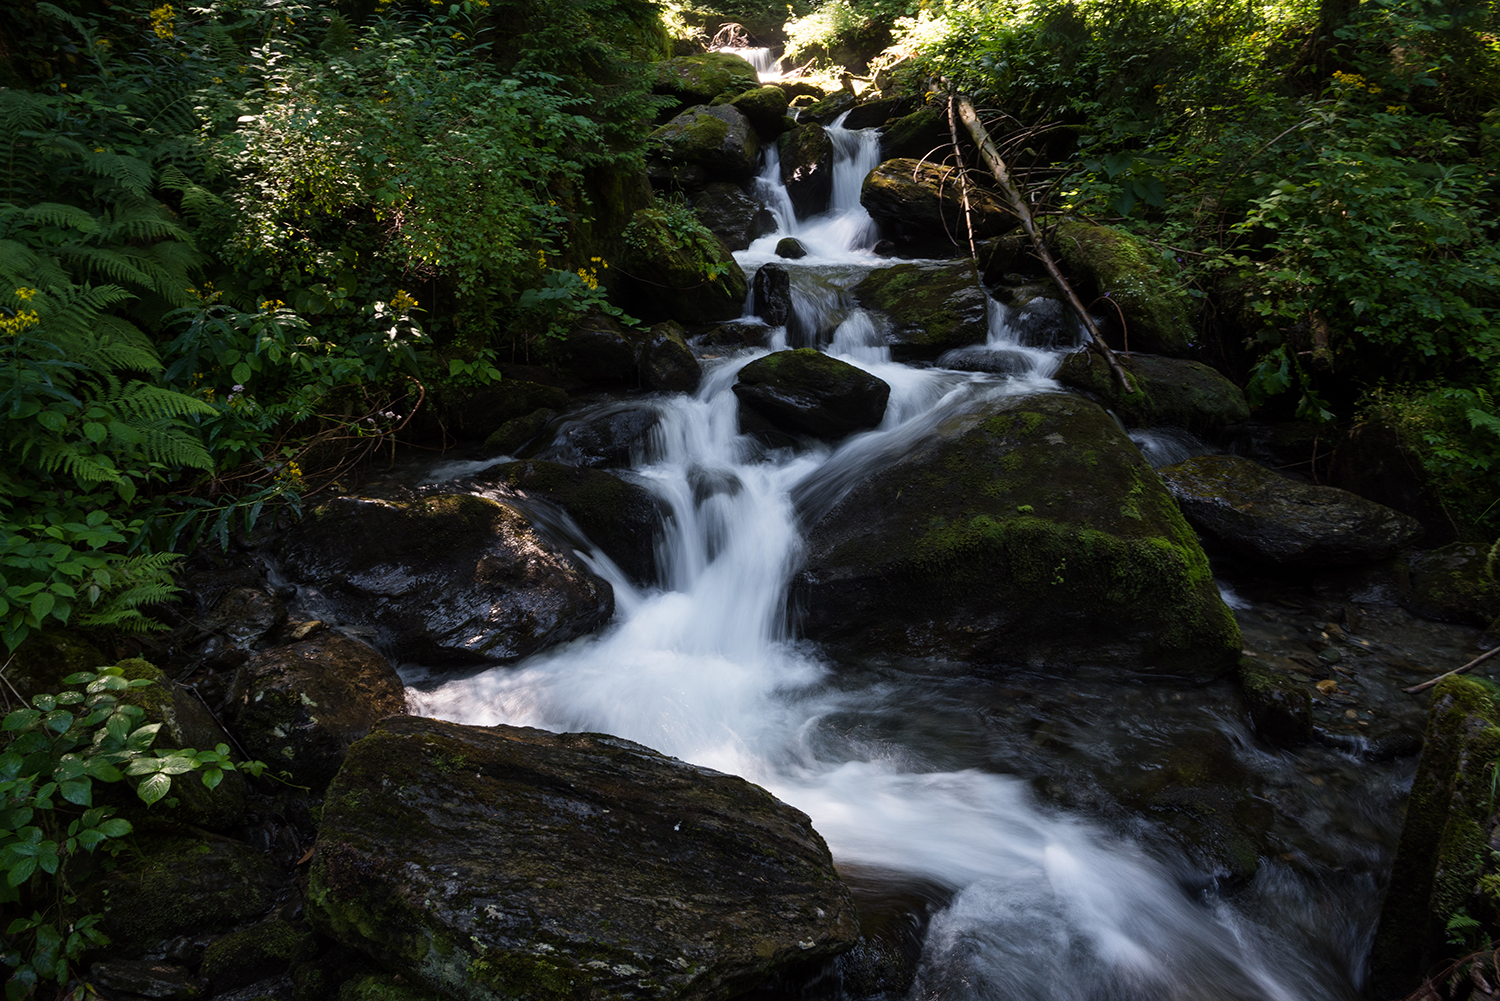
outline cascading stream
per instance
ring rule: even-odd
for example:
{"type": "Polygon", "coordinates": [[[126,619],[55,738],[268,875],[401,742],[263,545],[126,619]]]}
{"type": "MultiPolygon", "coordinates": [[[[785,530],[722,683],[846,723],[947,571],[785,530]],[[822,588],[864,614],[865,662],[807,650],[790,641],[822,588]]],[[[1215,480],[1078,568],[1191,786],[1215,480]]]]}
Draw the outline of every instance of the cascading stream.
{"type": "MultiPolygon", "coordinates": [[[[1321,954],[1358,951],[1357,941],[1326,942],[1329,932],[1289,928],[1186,886],[1192,883],[1188,862],[1164,858],[1096,824],[1043,806],[1022,779],[992,772],[981,759],[958,767],[915,742],[869,737],[857,722],[899,718],[910,709],[909,693],[888,678],[863,680],[837,675],[810,644],[797,641],[784,619],[785,589],[800,556],[802,522],[829,508],[848,487],[917,445],[945,415],[982,397],[1056,387],[1044,376],[1056,353],[1033,349],[1031,366],[1015,377],[891,363],[874,317],[853,309],[836,328],[825,350],[888,381],[892,397],[881,428],[796,455],[764,451],[738,435],[733,385],[737,370],[764,351],[743,354],[710,367],[696,395],[652,399],[662,418],[652,461],[633,472],[675,511],[657,552],[663,587],[639,590],[604,561],[596,566],[617,589],[617,619],[605,633],[573,642],[521,663],[411,694],[420,712],[475,725],[507,724],[613,733],[696,763],[748,777],[808,813],[855,885],[930,886],[935,906],[911,998],[1273,1000],[1357,997],[1351,972],[1321,954]]],[[[794,232],[813,253],[793,268],[876,263],[867,251],[874,234],[857,200],[872,137],[835,130],[839,153],[834,208],[823,217],[796,222],[787,205],[777,209],[783,230],[740,255],[747,268],[768,261],[776,238],[794,232]]],[[[1246,901],[1286,901],[1306,891],[1292,885],[1247,890],[1246,901]]],[[[989,350],[1018,350],[997,304],[989,350]]],[[[760,183],[780,185],[773,152],[760,183]]]]}

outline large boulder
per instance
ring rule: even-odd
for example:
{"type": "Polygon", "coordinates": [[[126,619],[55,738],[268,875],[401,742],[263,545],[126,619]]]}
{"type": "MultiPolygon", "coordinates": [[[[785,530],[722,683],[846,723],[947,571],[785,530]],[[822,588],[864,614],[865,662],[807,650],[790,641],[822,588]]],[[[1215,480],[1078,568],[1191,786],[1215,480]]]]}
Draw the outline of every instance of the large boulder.
{"type": "Polygon", "coordinates": [[[899,158],[917,160],[927,159],[938,149],[946,149],[951,142],[951,135],[946,113],[938,106],[926,105],[888,124],[881,133],[881,156],[887,160],[899,158]]]}
{"type": "Polygon", "coordinates": [[[883,126],[892,120],[908,113],[912,110],[913,100],[907,97],[886,97],[862,102],[854,107],[842,123],[843,127],[852,130],[858,130],[883,126]]]}
{"type": "Polygon", "coordinates": [[[794,602],[806,610],[803,628],[808,637],[840,643],[857,653],[1040,665],[1102,664],[1209,679],[1234,666],[1240,648],[1238,627],[1221,599],[1196,536],[1139,452],[1098,404],[1065,394],[997,398],[949,418],[910,454],[853,487],[832,509],[817,516],[808,536],[806,563],[794,579],[794,602]]]}
{"type": "Polygon", "coordinates": [[[781,136],[778,145],[781,178],[798,218],[804,218],[824,212],[828,209],[832,193],[834,152],[832,142],[824,128],[816,124],[806,124],[797,127],[781,136]]]}
{"type": "Polygon", "coordinates": [[[1455,543],[1411,557],[1403,564],[1403,604],[1416,613],[1428,618],[1483,627],[1500,624],[1500,541],[1493,545],[1477,545],[1470,543],[1455,543]]]}
{"type": "Polygon", "coordinates": [[[900,361],[935,359],[947,350],[985,342],[988,336],[988,300],[971,263],[946,264],[901,264],[873,271],[850,291],[859,306],[884,313],[892,322],[889,338],[893,358],[900,361]]]}
{"type": "Polygon", "coordinates": [[[748,407],[781,431],[792,434],[806,434],[833,442],[852,433],[878,426],[884,415],[890,391],[889,384],[867,372],[811,348],[774,352],[741,368],[733,391],[743,407],[748,407]]]}
{"type": "Polygon", "coordinates": [[[748,285],[746,276],[722,240],[698,224],[685,228],[665,209],[645,209],[636,213],[626,232],[626,250],[620,262],[622,271],[630,275],[620,283],[631,313],[650,322],[672,319],[685,324],[707,323],[738,318],[742,313],[748,285]]]}
{"type": "Polygon", "coordinates": [[[775,232],[777,224],[774,216],[763,204],[747,195],[739,186],[725,182],[710,183],[694,200],[693,207],[699,219],[708,230],[718,236],[731,251],[745,250],[757,238],[775,232]]]}
{"type": "Polygon", "coordinates": [[[1139,238],[1109,227],[1078,222],[1062,222],[1053,232],[1049,243],[1085,303],[1108,297],[1124,317],[1129,349],[1178,357],[1187,353],[1194,339],[1192,301],[1186,292],[1162,266],[1160,255],[1139,238]]]}
{"type": "Polygon", "coordinates": [[[368,644],[326,629],[299,642],[258,653],[247,665],[248,684],[243,696],[231,707],[236,731],[248,753],[279,771],[288,771],[296,782],[320,790],[334,777],[350,744],[366,736],[377,721],[387,716],[407,712],[403,683],[386,658],[368,644]]]}
{"type": "Polygon", "coordinates": [[[1176,426],[1198,433],[1212,433],[1249,419],[1249,408],[1242,390],[1218,372],[1199,362],[1135,353],[1117,356],[1125,369],[1134,379],[1136,392],[1123,393],[1106,363],[1095,352],[1083,350],[1067,356],[1055,377],[1065,385],[1088,391],[1116,413],[1130,427],[1176,426]]]}
{"type": "Polygon", "coordinates": [[[536,460],[500,464],[486,469],[475,476],[474,483],[492,488],[499,487],[525,500],[536,499],[552,504],[566,512],[593,543],[633,579],[645,584],[656,580],[655,549],[667,512],[658,498],[648,490],[600,470],[536,460]]]}
{"type": "Polygon", "coordinates": [[[747,991],[778,970],[848,949],[858,936],[854,910],[825,845],[806,816],[742,779],[696,767],[622,739],[600,734],[562,734],[504,726],[481,728],[408,717],[389,720],[353,749],[325,801],[308,891],[308,914],[324,934],[375,959],[384,967],[444,995],[480,1001],[591,999],[725,999],[747,991]]]}
{"type": "Polygon", "coordinates": [[[640,383],[645,389],[670,392],[691,393],[697,389],[702,377],[701,366],[686,342],[684,329],[674,321],[666,321],[652,326],[642,346],[639,364],[640,383]]]}
{"type": "Polygon", "coordinates": [[[1263,563],[1281,566],[1318,567],[1353,566],[1391,557],[1421,533],[1421,526],[1413,519],[1344,490],[1290,480],[1246,458],[1208,455],[1195,457],[1157,470],[1190,522],[1241,556],[1263,563]]]}
{"type": "Polygon", "coordinates": [[[772,326],[787,326],[793,318],[793,308],[790,273],[785,267],[773,264],[766,264],[757,269],[752,285],[752,308],[755,315],[772,326]]]}
{"type": "Polygon", "coordinates": [[[653,132],[649,139],[648,156],[670,165],[691,164],[701,166],[708,177],[733,181],[747,181],[754,175],[759,151],[759,136],[744,115],[731,105],[692,107],[653,132]]]}
{"type": "Polygon", "coordinates": [[[780,86],[762,86],[745,92],[728,102],[744,115],[763,137],[774,138],[785,131],[785,122],[787,117],[788,95],[780,86]]]}
{"type": "Polygon", "coordinates": [[[759,76],[753,65],[741,57],[728,52],[706,52],[658,62],[652,65],[654,93],[675,98],[683,105],[707,104],[717,98],[730,98],[760,86],[759,76]]]}
{"type": "Polygon", "coordinates": [[[437,665],[515,660],[601,627],[613,615],[614,597],[610,585],[542,536],[513,508],[479,497],[445,493],[402,503],[361,497],[339,497],[320,506],[291,533],[279,552],[287,578],[305,587],[303,597],[325,617],[378,626],[386,649],[399,658],[437,665]]]}
{"type": "MultiPolygon", "coordinates": [[[[572,369],[579,379],[594,386],[621,383],[635,384],[642,338],[633,331],[627,332],[615,319],[596,310],[579,319],[569,330],[563,344],[572,369]]],[[[529,399],[546,408],[559,409],[566,403],[566,394],[559,399],[553,395],[535,394],[529,399]]],[[[511,419],[533,411],[527,410],[506,418],[511,419]]]]}
{"type": "MultiPolygon", "coordinates": [[[[883,162],[864,179],[860,195],[861,204],[879,224],[883,235],[893,238],[967,245],[968,233],[964,212],[964,189],[956,168],[913,159],[894,159],[883,162]]],[[[1016,227],[1018,221],[1007,210],[1000,195],[971,183],[968,190],[969,211],[976,238],[996,237],[1016,227]]]]}
{"type": "MultiPolygon", "coordinates": [[[[561,409],[567,406],[569,397],[567,392],[557,387],[522,379],[506,379],[500,382],[465,393],[460,400],[445,402],[443,427],[448,431],[465,438],[484,438],[505,422],[542,408],[561,409]]],[[[422,411],[418,411],[418,420],[422,419],[422,411]]]]}
{"type": "Polygon", "coordinates": [[[656,409],[639,407],[625,407],[581,417],[563,425],[554,443],[538,455],[540,459],[564,464],[594,468],[627,468],[646,460],[652,452],[652,434],[662,421],[656,409]]]}

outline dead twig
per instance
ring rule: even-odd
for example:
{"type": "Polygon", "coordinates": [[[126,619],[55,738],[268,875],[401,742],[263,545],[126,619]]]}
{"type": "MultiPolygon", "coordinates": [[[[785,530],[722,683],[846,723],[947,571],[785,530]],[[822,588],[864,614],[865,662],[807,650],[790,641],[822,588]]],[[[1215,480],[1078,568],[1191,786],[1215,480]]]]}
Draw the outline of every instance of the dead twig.
{"type": "Polygon", "coordinates": [[[1500,652],[1499,645],[1458,668],[1418,685],[1407,688],[1403,690],[1410,695],[1430,689],[1446,678],[1465,672],[1500,652]]]}

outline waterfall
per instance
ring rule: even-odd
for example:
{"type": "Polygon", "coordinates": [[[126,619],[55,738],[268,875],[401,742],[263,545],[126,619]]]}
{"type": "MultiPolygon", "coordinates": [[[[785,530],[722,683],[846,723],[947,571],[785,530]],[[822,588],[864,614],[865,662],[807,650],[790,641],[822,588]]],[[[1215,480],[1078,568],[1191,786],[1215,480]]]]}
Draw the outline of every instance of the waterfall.
{"type": "MultiPolygon", "coordinates": [[[[696,763],[746,777],[809,814],[845,876],[858,887],[924,888],[930,916],[911,998],[1174,1001],[1299,1001],[1357,997],[1352,973],[1323,957],[1339,950],[1302,928],[1204,891],[1190,864],[1119,831],[1047,806],[1019,776],[998,773],[988,759],[922,736],[918,722],[941,695],[921,695],[890,673],[841,675],[787,624],[786,587],[801,555],[801,524],[829,508],[846,489],[920,443],[945,416],[984,397],[1055,387],[1045,375],[1058,350],[1022,347],[1006,325],[1006,307],[993,303],[989,341],[978,351],[1019,357],[1009,374],[892,363],[877,318],[846,303],[825,350],[889,382],[891,399],[882,426],[833,446],[767,453],[739,434],[732,386],[738,371],[763,349],[712,362],[697,393],[646,398],[662,417],[650,459],[630,474],[669,504],[673,513],[657,553],[664,586],[639,589],[605,562],[596,566],[615,586],[618,614],[608,629],[509,666],[410,692],[415,711],[461,722],[609,732],[696,763]]],[[[800,224],[770,188],[781,188],[773,150],[759,182],[784,229],[739,255],[748,268],[771,260],[765,241],[794,233],[813,253],[787,268],[838,290],[878,263],[867,251],[874,235],[858,202],[858,184],[879,150],[873,135],[833,129],[838,152],[832,210],[800,224]]],[[[1295,886],[1256,886],[1244,899],[1282,901],[1307,892],[1295,886]]]]}

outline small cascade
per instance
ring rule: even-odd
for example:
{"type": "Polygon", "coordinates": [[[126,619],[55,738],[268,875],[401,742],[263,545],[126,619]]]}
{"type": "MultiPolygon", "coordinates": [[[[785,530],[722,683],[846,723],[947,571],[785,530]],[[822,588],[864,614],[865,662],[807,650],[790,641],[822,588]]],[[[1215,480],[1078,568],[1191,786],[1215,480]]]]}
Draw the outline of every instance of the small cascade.
{"type": "Polygon", "coordinates": [[[859,202],[864,179],[880,162],[880,144],[877,129],[849,130],[840,126],[844,116],[827,128],[834,150],[832,190],[829,211],[799,221],[782,181],[780,159],[775,147],[768,148],[760,174],[753,181],[753,191],[777,219],[777,231],[755,241],[748,250],[738,256],[742,263],[757,264],[776,259],[776,242],[789,235],[797,238],[809,253],[800,263],[804,265],[857,262],[868,264],[877,235],[875,223],[859,202]]]}
{"type": "Polygon", "coordinates": [[[739,56],[751,64],[755,69],[762,84],[774,84],[783,80],[782,69],[783,57],[775,54],[775,49],[763,47],[720,47],[709,50],[716,52],[723,52],[739,56]]]}

